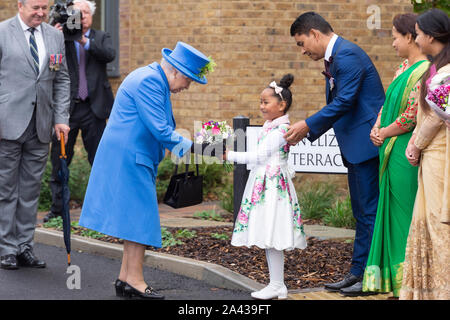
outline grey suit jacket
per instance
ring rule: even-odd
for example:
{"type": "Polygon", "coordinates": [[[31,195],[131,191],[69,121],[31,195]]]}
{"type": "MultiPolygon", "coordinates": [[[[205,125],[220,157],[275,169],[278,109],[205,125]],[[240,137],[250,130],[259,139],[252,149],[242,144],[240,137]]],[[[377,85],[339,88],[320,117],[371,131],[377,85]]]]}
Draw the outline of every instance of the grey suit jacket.
{"type": "Polygon", "coordinates": [[[47,53],[44,64],[38,76],[35,71],[29,45],[17,16],[0,23],[0,139],[15,140],[19,139],[27,127],[30,121],[36,105],[36,128],[39,140],[43,143],[51,142],[52,129],[55,124],[69,124],[70,93],[70,80],[67,68],[63,33],[46,23],[42,23],[42,32],[47,53]],[[58,72],[50,69],[50,58],[51,54],[63,54],[62,64],[58,72]]]}

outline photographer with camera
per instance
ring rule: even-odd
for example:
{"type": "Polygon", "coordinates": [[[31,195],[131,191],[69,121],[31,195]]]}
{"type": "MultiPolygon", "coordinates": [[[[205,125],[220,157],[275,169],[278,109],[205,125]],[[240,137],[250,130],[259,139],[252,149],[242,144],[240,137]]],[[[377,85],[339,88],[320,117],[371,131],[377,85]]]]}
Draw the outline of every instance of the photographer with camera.
{"type": "Polygon", "coordinates": [[[69,130],[69,99],[70,81],[67,69],[63,34],[45,22],[48,12],[49,0],[18,0],[18,15],[0,23],[0,204],[0,268],[12,270],[22,266],[26,267],[41,268],[46,267],[46,263],[35,256],[33,252],[33,243],[41,181],[46,165],[53,128],[58,136],[61,132],[67,137],[69,130]]]}
{"type": "MultiPolygon", "coordinates": [[[[68,28],[64,28],[66,54],[71,83],[70,94],[71,99],[70,108],[70,118],[69,125],[71,129],[69,133],[66,148],[68,165],[70,163],[74,154],[74,147],[79,131],[81,130],[84,147],[88,155],[88,160],[92,167],[97,148],[106,125],[106,120],[110,114],[114,100],[112,89],[107,77],[107,64],[115,59],[115,54],[110,35],[104,31],[92,29],[93,17],[95,13],[96,5],[94,1],[80,0],[75,0],[58,7],[65,12],[81,10],[81,25],[82,33],[75,42],[66,32],[68,28]]],[[[44,219],[44,223],[54,217],[61,215],[62,206],[61,183],[58,176],[60,148],[56,135],[54,135],[51,148],[52,176],[50,182],[50,186],[52,193],[52,205],[51,210],[44,219]]],[[[58,19],[52,19],[56,22],[55,27],[63,31],[62,21],[58,19]]]]}

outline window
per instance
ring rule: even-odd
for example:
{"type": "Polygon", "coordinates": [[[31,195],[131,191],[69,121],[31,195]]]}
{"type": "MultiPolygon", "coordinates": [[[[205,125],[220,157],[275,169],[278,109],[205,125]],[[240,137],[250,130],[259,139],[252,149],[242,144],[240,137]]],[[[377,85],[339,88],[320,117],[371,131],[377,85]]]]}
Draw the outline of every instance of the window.
{"type": "Polygon", "coordinates": [[[96,0],[96,12],[93,18],[93,28],[96,29],[105,31],[109,33],[112,39],[114,49],[116,50],[116,59],[112,62],[108,64],[107,68],[107,72],[109,77],[120,77],[119,60],[119,55],[120,51],[119,44],[119,0],[96,0]]]}

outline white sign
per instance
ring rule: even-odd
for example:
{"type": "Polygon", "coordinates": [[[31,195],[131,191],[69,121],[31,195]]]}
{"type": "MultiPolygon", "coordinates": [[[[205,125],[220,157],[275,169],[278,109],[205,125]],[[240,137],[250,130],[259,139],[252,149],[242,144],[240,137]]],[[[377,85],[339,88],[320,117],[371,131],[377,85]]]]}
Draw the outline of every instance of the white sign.
{"type": "MultiPolygon", "coordinates": [[[[315,173],[347,173],[347,169],[343,164],[342,158],[336,137],[332,128],[318,139],[312,143],[306,138],[301,141],[296,146],[291,146],[288,160],[296,172],[315,173]]],[[[249,126],[246,133],[247,143],[247,151],[251,152],[255,152],[257,147],[257,139],[263,127],[259,126],[249,126]]],[[[246,166],[250,170],[250,166],[246,166]]]]}

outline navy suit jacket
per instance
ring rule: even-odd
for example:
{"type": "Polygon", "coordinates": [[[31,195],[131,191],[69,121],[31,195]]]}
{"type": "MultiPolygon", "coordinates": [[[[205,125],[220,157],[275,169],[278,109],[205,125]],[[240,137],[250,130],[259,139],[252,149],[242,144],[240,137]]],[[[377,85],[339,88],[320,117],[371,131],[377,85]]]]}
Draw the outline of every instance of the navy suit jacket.
{"type": "MultiPolygon", "coordinates": [[[[116,53],[113,47],[110,35],[105,31],[91,29],[89,35],[90,43],[90,47],[86,54],[86,73],[91,109],[98,119],[105,119],[109,118],[114,101],[113,92],[107,74],[107,63],[111,62],[115,59],[116,53]]],[[[67,63],[71,80],[71,99],[70,114],[72,114],[75,105],[74,98],[77,98],[79,86],[79,68],[77,52],[74,41],[66,41],[65,44],[67,59],[67,63]]]]}
{"type": "Polygon", "coordinates": [[[378,148],[374,146],[370,139],[370,131],[375,123],[380,109],[384,103],[385,95],[379,74],[368,55],[358,45],[339,37],[334,45],[332,53],[333,61],[330,66],[330,72],[334,79],[334,88],[330,91],[330,83],[326,77],[326,91],[327,105],[318,112],[305,120],[310,130],[308,139],[312,142],[333,127],[343,156],[349,163],[354,164],[360,163],[378,156],[378,148]]]}

